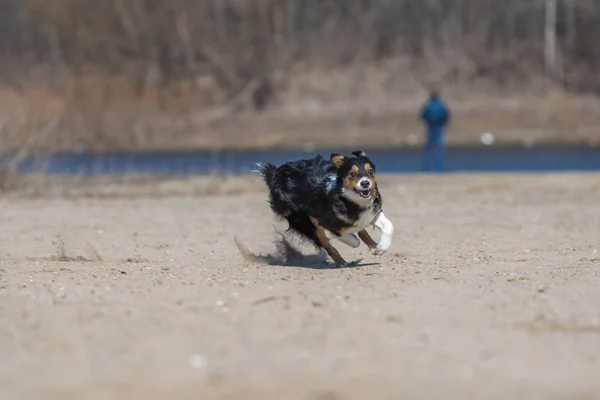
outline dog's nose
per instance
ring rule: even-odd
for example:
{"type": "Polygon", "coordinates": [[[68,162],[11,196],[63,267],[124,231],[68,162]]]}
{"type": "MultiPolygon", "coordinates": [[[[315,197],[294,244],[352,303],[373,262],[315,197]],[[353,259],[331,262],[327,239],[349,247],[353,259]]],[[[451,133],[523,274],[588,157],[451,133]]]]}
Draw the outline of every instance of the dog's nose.
{"type": "Polygon", "coordinates": [[[369,180],[364,180],[360,182],[360,186],[365,189],[366,189],[370,188],[371,184],[369,180]]]}

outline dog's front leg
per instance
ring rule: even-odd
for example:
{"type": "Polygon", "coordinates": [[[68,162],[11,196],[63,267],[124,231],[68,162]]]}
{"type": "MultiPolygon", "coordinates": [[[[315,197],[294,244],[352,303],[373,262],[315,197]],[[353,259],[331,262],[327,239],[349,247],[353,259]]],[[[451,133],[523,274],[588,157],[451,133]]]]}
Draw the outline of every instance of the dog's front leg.
{"type": "Polygon", "coordinates": [[[394,231],[394,227],[392,223],[386,217],[382,211],[380,211],[374,220],[373,225],[381,231],[381,235],[379,243],[376,247],[372,249],[373,254],[382,254],[390,248],[394,231]]]}
{"type": "Polygon", "coordinates": [[[376,254],[375,251],[376,251],[377,243],[371,237],[366,230],[361,230],[363,231],[358,232],[358,235],[361,240],[365,243],[374,254],[376,254]]]}

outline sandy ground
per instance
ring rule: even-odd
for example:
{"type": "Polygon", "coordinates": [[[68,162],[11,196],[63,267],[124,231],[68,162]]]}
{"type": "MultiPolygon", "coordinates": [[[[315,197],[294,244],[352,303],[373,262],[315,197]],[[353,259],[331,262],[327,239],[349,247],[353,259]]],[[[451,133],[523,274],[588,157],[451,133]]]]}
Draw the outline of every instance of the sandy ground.
{"type": "Polygon", "coordinates": [[[338,250],[349,259],[363,258],[361,267],[341,269],[301,261],[291,266],[245,264],[233,243],[234,233],[253,250],[266,253],[274,250],[273,220],[262,191],[244,194],[200,196],[194,193],[155,197],[145,192],[136,196],[36,196],[6,195],[0,199],[0,391],[1,399],[205,399],[303,399],[326,400],[418,398],[429,399],[600,399],[600,175],[471,175],[380,177],[384,209],[397,228],[391,253],[373,257],[364,246],[356,250],[338,243],[338,250]]]}

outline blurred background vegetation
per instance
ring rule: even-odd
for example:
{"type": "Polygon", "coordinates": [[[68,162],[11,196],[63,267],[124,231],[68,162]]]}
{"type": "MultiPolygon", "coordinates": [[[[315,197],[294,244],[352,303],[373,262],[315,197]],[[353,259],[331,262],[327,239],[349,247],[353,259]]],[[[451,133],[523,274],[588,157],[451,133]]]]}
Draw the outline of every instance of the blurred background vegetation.
{"type": "Polygon", "coordinates": [[[335,144],[397,146],[418,143],[421,128],[416,117],[419,104],[432,86],[440,89],[456,115],[449,141],[472,143],[482,131],[494,131],[511,140],[598,141],[598,95],[600,91],[600,0],[101,0],[0,0],[0,150],[29,149],[33,151],[137,150],[243,147],[270,147],[335,144]]]}

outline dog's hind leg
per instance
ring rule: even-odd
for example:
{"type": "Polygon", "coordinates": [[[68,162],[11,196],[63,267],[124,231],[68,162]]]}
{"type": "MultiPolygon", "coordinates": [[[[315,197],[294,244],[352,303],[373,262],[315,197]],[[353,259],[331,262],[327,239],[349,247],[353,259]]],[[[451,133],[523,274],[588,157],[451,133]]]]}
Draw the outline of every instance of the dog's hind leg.
{"type": "Polygon", "coordinates": [[[316,230],[315,226],[311,221],[310,217],[306,214],[300,212],[296,212],[286,217],[289,224],[291,230],[303,236],[313,242],[317,247],[322,248],[320,241],[316,234],[316,230]]]}
{"type": "Polygon", "coordinates": [[[330,243],[329,239],[328,239],[324,228],[319,225],[318,221],[314,218],[310,217],[310,221],[311,220],[315,228],[315,233],[319,242],[320,247],[324,248],[332,259],[338,268],[343,266],[347,264],[347,263],[340,254],[330,243]]]}

